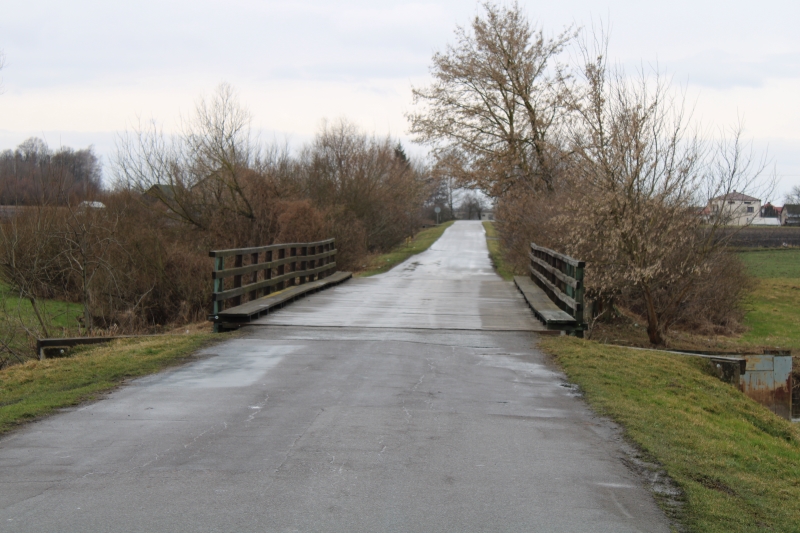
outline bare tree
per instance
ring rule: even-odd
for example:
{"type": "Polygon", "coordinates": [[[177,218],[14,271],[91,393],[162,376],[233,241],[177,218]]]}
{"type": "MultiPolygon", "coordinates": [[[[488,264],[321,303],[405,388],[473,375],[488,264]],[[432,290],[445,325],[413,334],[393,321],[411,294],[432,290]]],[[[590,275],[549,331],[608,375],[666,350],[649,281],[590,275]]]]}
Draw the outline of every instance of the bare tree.
{"type": "Polygon", "coordinates": [[[492,3],[483,3],[483,15],[474,19],[469,30],[462,27],[456,28],[456,44],[433,56],[431,72],[435,80],[429,87],[413,88],[414,101],[422,110],[408,115],[416,140],[433,146],[433,155],[439,159],[449,156],[453,172],[465,186],[477,187],[498,198],[517,185],[524,185],[529,191],[552,190],[565,157],[561,127],[566,115],[569,75],[558,57],[577,33],[570,28],[552,37],[545,36],[544,31],[530,24],[517,3],[506,8],[492,3]]]}
{"type": "Polygon", "coordinates": [[[222,83],[209,99],[201,99],[196,105],[194,115],[183,121],[181,135],[167,137],[155,122],[143,124],[118,138],[114,169],[118,186],[129,187],[149,195],[163,204],[171,214],[180,220],[201,229],[208,229],[216,211],[228,212],[252,220],[256,218],[254,207],[245,191],[249,179],[260,162],[260,151],[250,129],[251,115],[240,104],[231,86],[222,83]]]}
{"type": "Polygon", "coordinates": [[[370,249],[385,250],[409,237],[419,225],[419,210],[430,193],[430,182],[426,170],[410,160],[400,146],[389,138],[371,137],[363,133],[353,124],[344,119],[331,124],[325,123],[313,142],[301,154],[299,167],[305,195],[321,208],[338,216],[349,213],[359,221],[366,233],[366,244],[370,249]]]}
{"type": "Polygon", "coordinates": [[[121,294],[119,277],[126,275],[111,263],[110,256],[116,254],[122,255],[126,253],[115,233],[119,222],[118,213],[110,213],[103,207],[81,206],[77,208],[69,207],[64,220],[57,228],[57,236],[59,240],[61,276],[77,289],[84,312],[83,316],[85,331],[91,335],[95,327],[95,315],[99,308],[112,309],[116,307],[113,301],[121,294]],[[107,305],[101,307],[99,299],[110,300],[107,305]]]}
{"type": "Polygon", "coordinates": [[[785,204],[793,204],[795,205],[800,204],[800,185],[794,185],[785,198],[785,204]]]}
{"type": "Polygon", "coordinates": [[[725,252],[725,246],[732,233],[720,231],[728,221],[724,212],[700,213],[712,198],[736,192],[753,191],[765,167],[746,147],[739,128],[717,145],[709,147],[690,128],[690,122],[683,102],[674,96],[668,83],[657,73],[651,76],[643,73],[631,80],[621,69],[607,69],[603,53],[587,61],[585,72],[586,91],[574,105],[580,119],[572,131],[572,150],[576,157],[572,169],[575,188],[570,197],[566,216],[559,217],[561,233],[558,238],[563,248],[589,262],[587,286],[596,296],[619,294],[626,291],[641,299],[648,324],[647,331],[652,344],[664,344],[664,333],[679,319],[688,299],[701,281],[711,275],[725,252]]]}
{"type": "Polygon", "coordinates": [[[473,191],[469,191],[463,195],[459,210],[466,220],[471,220],[475,219],[480,220],[483,212],[486,208],[485,201],[480,195],[473,191]]]}

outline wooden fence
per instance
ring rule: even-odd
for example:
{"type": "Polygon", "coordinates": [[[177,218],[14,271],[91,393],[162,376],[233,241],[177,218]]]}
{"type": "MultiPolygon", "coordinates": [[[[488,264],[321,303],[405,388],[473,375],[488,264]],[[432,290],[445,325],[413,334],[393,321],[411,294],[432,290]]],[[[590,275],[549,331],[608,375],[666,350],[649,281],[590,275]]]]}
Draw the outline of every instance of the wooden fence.
{"type": "Polygon", "coordinates": [[[531,243],[530,260],[531,279],[539,286],[556,305],[575,319],[579,326],[583,326],[584,296],[584,276],[585,262],[570,257],[531,243]]]}
{"type": "Polygon", "coordinates": [[[324,278],[336,271],[335,255],[336,251],[334,238],[323,241],[308,243],[272,244],[268,246],[212,251],[208,254],[214,258],[212,308],[213,315],[217,315],[227,307],[239,306],[245,301],[251,301],[276,291],[324,278]]]}

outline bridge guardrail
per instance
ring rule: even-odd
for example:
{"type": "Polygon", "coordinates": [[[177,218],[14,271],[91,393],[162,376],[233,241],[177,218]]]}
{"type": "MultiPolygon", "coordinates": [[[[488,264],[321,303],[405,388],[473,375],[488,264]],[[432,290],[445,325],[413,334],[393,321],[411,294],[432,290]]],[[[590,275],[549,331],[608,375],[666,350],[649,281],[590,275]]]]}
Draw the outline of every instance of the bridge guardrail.
{"type": "Polygon", "coordinates": [[[316,242],[278,244],[256,247],[210,251],[209,256],[214,259],[212,306],[212,314],[217,315],[225,309],[227,303],[234,307],[242,304],[244,295],[251,301],[279,290],[321,279],[336,272],[335,254],[336,256],[335,238],[316,242]],[[233,265],[226,269],[226,259],[233,258],[233,265]],[[249,278],[249,282],[245,282],[245,278],[249,278]],[[226,287],[228,278],[230,285],[226,287]]]}
{"type": "Polygon", "coordinates": [[[544,247],[531,243],[529,256],[530,260],[529,268],[532,281],[543,290],[552,301],[562,310],[575,319],[579,330],[585,329],[583,317],[584,309],[584,271],[586,263],[544,247]]]}

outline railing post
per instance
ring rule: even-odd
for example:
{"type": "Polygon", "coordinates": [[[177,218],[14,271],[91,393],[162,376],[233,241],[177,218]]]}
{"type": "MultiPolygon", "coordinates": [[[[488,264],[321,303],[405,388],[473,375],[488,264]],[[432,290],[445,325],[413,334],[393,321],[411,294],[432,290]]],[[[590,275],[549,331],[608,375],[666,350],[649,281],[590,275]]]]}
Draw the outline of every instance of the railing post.
{"type": "MultiPolygon", "coordinates": [[[[292,273],[297,271],[297,265],[296,261],[289,262],[289,272],[292,273]]],[[[289,249],[290,257],[297,257],[297,248],[293,247],[289,249]]],[[[287,286],[294,286],[296,283],[296,279],[293,275],[288,281],[287,286]]]]}
{"type": "MultiPolygon", "coordinates": [[[[259,263],[259,253],[251,253],[250,264],[255,265],[259,263]]],[[[258,290],[254,290],[249,292],[248,298],[250,302],[258,298],[258,290]]],[[[251,283],[255,284],[258,280],[258,270],[255,270],[252,274],[251,279],[251,283]]]]}
{"type": "MultiPolygon", "coordinates": [[[[273,269],[270,267],[265,270],[265,280],[269,280],[273,278],[272,273],[273,269]]],[[[269,263],[273,261],[273,253],[271,250],[266,252],[265,262],[269,263]]],[[[269,295],[272,291],[272,286],[267,286],[264,291],[264,295],[269,295]]]]}
{"type": "MultiPolygon", "coordinates": [[[[300,270],[303,271],[307,270],[308,266],[308,261],[303,259],[300,263],[300,270]]],[[[308,247],[306,246],[301,248],[301,256],[306,257],[308,256],[308,247]]],[[[307,279],[306,276],[300,276],[299,281],[300,284],[305,284],[307,279]]]]}
{"type": "MultiPolygon", "coordinates": [[[[240,288],[242,285],[242,274],[237,275],[233,276],[233,288],[240,288]]],[[[235,255],[234,265],[235,269],[243,266],[243,257],[240,253],[239,255],[235,255]]],[[[240,305],[242,303],[242,299],[241,295],[233,297],[233,305],[236,306],[240,305]]]]}
{"type": "MultiPolygon", "coordinates": [[[[336,254],[334,251],[334,254],[330,257],[331,261],[331,263],[335,264],[336,258],[336,254]]],[[[336,249],[335,240],[332,240],[331,245],[331,249],[335,251],[336,249]]],[[[333,268],[329,271],[329,275],[330,274],[334,273],[330,271],[336,267],[331,267],[333,268]]]]}
{"type": "MultiPolygon", "coordinates": [[[[224,279],[220,277],[214,277],[213,282],[212,307],[212,313],[215,318],[215,322],[213,326],[213,331],[218,334],[220,330],[219,324],[216,321],[220,312],[223,310],[223,302],[216,299],[216,294],[222,292],[224,289],[224,279]]],[[[224,270],[224,257],[214,257],[214,272],[220,272],[224,270]]]]}
{"type": "MultiPolygon", "coordinates": [[[[278,259],[285,259],[286,255],[286,248],[282,248],[278,250],[278,259]]],[[[281,276],[285,274],[285,264],[278,265],[278,276],[281,276]]],[[[285,281],[280,281],[276,286],[276,290],[283,290],[285,286],[285,281]]]]}
{"type": "MultiPolygon", "coordinates": [[[[584,293],[585,289],[584,284],[584,267],[579,266],[574,268],[574,279],[578,282],[578,286],[573,297],[578,305],[579,309],[576,313],[578,316],[574,317],[579,321],[580,325],[584,323],[584,293]]],[[[581,331],[579,336],[583,337],[583,331],[581,331]]]]}
{"type": "Polygon", "coordinates": [[[538,286],[538,283],[536,279],[536,277],[533,273],[533,269],[537,269],[537,266],[533,258],[534,257],[536,256],[537,251],[534,249],[532,244],[531,243],[530,250],[530,276],[531,280],[535,282],[538,286]]]}

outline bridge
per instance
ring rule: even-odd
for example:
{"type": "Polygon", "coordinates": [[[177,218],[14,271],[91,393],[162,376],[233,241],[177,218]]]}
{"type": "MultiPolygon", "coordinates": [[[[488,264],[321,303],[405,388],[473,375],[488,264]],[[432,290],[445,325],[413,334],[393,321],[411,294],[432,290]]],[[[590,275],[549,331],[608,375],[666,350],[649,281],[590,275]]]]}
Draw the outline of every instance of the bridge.
{"type": "Polygon", "coordinates": [[[52,416],[0,440],[0,528],[4,531],[194,531],[469,532],[473,531],[620,532],[669,532],[669,524],[640,477],[626,466],[623,440],[614,424],[593,414],[562,375],[535,346],[544,330],[513,285],[500,279],[491,267],[480,222],[457,222],[428,250],[380,276],[356,279],[304,298],[243,328],[234,338],[202,351],[189,365],[134,381],[99,401],[52,416]]]}

